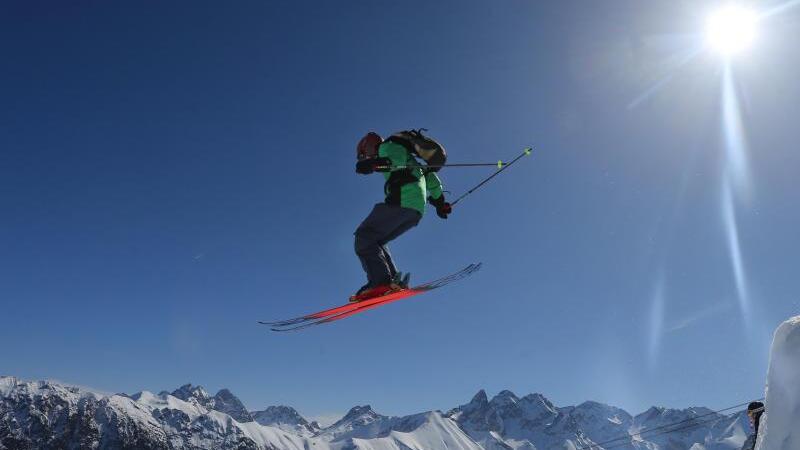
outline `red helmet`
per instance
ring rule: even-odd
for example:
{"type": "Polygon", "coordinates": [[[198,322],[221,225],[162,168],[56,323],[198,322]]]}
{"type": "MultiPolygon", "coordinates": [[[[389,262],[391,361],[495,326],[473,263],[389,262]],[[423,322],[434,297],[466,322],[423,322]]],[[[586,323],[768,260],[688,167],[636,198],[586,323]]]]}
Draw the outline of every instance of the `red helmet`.
{"type": "Polygon", "coordinates": [[[362,160],[377,157],[379,145],[383,143],[383,140],[381,136],[374,132],[368,132],[359,142],[357,148],[357,156],[358,160],[362,160]]]}

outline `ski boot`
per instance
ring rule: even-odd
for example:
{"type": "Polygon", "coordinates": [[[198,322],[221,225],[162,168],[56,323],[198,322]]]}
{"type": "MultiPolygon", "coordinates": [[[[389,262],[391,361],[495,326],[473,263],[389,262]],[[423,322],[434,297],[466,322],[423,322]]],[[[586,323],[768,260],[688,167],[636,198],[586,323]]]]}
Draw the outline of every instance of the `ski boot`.
{"type": "Polygon", "coordinates": [[[407,289],[410,279],[410,273],[402,274],[402,272],[397,272],[388,284],[383,284],[373,287],[366,285],[360,288],[358,292],[350,297],[349,302],[354,303],[364,301],[369,299],[386,295],[395,292],[407,289]]]}
{"type": "Polygon", "coordinates": [[[394,276],[391,283],[392,286],[399,290],[406,289],[409,287],[410,278],[411,274],[407,273],[403,274],[402,272],[397,272],[394,276]]]}

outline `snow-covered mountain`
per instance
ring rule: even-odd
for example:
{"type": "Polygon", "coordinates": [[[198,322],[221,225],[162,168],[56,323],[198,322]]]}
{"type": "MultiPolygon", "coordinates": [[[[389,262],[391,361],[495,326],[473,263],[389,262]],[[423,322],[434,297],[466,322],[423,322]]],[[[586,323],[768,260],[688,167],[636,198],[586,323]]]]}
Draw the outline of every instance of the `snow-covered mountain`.
{"type": "MultiPolygon", "coordinates": [[[[214,403],[200,393],[201,388],[183,399],[166,393],[156,395],[146,391],[133,395],[102,395],[78,388],[45,381],[25,382],[12,377],[0,377],[0,449],[174,449],[304,449],[315,442],[275,428],[261,426],[253,422],[239,422],[229,415],[209,408],[214,403]]],[[[316,448],[327,449],[324,445],[316,448]]]]}
{"type": "Polygon", "coordinates": [[[273,406],[252,413],[229,391],[224,389],[212,396],[200,386],[185,385],[171,392],[108,395],[49,381],[25,382],[13,377],[0,377],[0,449],[203,449],[436,450],[548,450],[552,449],[701,450],[738,450],[745,438],[746,420],[741,414],[726,417],[703,408],[674,409],[652,408],[634,417],[622,409],[594,402],[586,402],[577,406],[557,407],[540,393],[520,397],[509,391],[503,391],[490,399],[485,391],[479,391],[470,401],[447,412],[432,411],[401,417],[381,415],[368,406],[356,406],[337,422],[325,428],[309,422],[290,406],[273,406]]]}
{"type": "Polygon", "coordinates": [[[511,449],[528,450],[554,448],[563,448],[564,444],[579,447],[588,446],[592,444],[572,420],[560,414],[557,408],[541,394],[533,394],[520,398],[509,391],[502,391],[490,400],[482,389],[475,395],[471,401],[448,412],[447,416],[458,423],[462,429],[486,449],[511,449]]]}
{"type": "Polygon", "coordinates": [[[543,450],[565,448],[675,450],[712,450],[739,449],[746,437],[747,424],[744,415],[724,416],[703,408],[675,409],[653,408],[634,417],[622,409],[595,402],[587,402],[574,406],[558,408],[540,394],[531,394],[520,398],[508,391],[503,391],[489,401],[485,391],[480,391],[470,402],[446,413],[473,439],[487,449],[543,450]]]}
{"type": "MultiPolygon", "coordinates": [[[[588,401],[574,407],[559,408],[559,412],[571,417],[588,438],[596,443],[603,442],[622,436],[627,436],[633,422],[633,417],[622,409],[591,401],[588,401]]],[[[630,439],[611,442],[609,446],[618,444],[620,449],[631,448],[630,439]]]]}

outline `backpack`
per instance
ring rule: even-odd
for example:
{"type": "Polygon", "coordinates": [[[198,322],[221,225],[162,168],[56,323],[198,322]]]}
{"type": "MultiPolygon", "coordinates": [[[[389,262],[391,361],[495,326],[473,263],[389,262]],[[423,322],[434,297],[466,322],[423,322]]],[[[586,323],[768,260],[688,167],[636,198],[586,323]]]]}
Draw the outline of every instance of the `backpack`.
{"type": "Polygon", "coordinates": [[[423,134],[426,129],[421,128],[417,130],[411,130],[401,131],[393,134],[385,141],[395,142],[405,147],[410,153],[423,159],[428,166],[425,170],[428,172],[438,172],[446,162],[447,157],[446,152],[443,146],[435,140],[423,134]]]}

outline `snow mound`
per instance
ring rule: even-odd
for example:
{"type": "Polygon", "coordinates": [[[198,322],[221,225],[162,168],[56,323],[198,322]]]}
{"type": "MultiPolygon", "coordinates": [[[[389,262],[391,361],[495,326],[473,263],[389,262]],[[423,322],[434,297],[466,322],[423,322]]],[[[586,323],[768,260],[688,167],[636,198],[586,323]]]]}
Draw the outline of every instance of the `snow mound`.
{"type": "Polygon", "coordinates": [[[800,450],[800,315],[788,320],[779,326],[775,332],[771,350],[767,381],[765,411],[762,417],[758,439],[756,445],[756,450],[800,450]]]}

